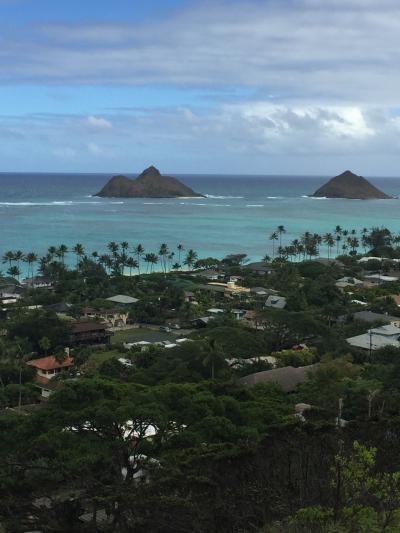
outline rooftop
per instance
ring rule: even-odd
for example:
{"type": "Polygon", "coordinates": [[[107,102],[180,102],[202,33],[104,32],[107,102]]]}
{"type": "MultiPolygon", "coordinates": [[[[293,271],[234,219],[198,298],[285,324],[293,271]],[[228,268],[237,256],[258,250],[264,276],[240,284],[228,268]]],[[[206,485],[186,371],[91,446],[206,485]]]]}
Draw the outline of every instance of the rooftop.
{"type": "Polygon", "coordinates": [[[68,368],[73,366],[73,358],[67,357],[63,360],[58,360],[53,356],[44,357],[28,361],[26,364],[40,370],[52,370],[62,368],[68,368]]]}
{"type": "Polygon", "coordinates": [[[264,383],[269,382],[278,384],[284,392],[293,392],[299,384],[305,382],[308,378],[311,372],[315,371],[317,365],[307,365],[309,366],[295,368],[295,367],[290,366],[254,373],[239,379],[239,383],[246,385],[255,385],[259,383],[264,383]]]}
{"type": "Polygon", "coordinates": [[[126,305],[131,304],[137,303],[139,300],[136,298],[126,295],[116,295],[111,297],[107,298],[108,301],[111,301],[117,303],[126,305]]]}
{"type": "Polygon", "coordinates": [[[75,333],[79,333],[95,331],[101,331],[106,329],[107,325],[99,322],[91,321],[81,321],[73,323],[72,328],[72,332],[75,333]]]}

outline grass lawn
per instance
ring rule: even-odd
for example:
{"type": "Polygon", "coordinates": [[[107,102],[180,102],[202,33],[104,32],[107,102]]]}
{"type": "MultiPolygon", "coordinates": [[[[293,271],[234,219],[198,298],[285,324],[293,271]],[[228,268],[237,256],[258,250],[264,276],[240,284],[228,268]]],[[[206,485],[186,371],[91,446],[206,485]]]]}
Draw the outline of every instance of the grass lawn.
{"type": "Polygon", "coordinates": [[[159,342],[166,340],[173,340],[176,338],[173,334],[152,330],[145,328],[132,328],[130,329],[124,330],[116,332],[112,338],[111,336],[111,344],[116,344],[126,342],[136,342],[140,341],[159,342]]]}
{"type": "Polygon", "coordinates": [[[111,359],[123,357],[123,354],[122,354],[116,350],[112,350],[112,348],[109,349],[111,350],[103,351],[100,350],[91,354],[88,361],[90,366],[94,365],[96,367],[105,361],[111,359]]]}

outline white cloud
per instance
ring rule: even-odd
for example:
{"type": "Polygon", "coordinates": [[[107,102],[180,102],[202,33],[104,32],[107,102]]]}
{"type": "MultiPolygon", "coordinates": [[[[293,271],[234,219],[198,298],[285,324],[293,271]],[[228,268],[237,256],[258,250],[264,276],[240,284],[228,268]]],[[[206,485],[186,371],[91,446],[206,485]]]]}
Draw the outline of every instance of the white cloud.
{"type": "Polygon", "coordinates": [[[91,129],[92,129],[96,131],[103,131],[112,129],[112,123],[109,121],[101,117],[89,116],[85,121],[87,126],[91,129]]]}
{"type": "Polygon", "coordinates": [[[370,0],[298,0],[290,2],[267,1],[261,2],[242,1],[198,3],[166,20],[139,24],[51,24],[2,32],[0,39],[0,81],[18,83],[54,83],[114,85],[120,84],[133,85],[160,84],[203,87],[246,86],[277,95],[278,100],[295,102],[346,103],[397,104],[400,79],[400,56],[398,42],[400,26],[400,3],[388,0],[377,2],[370,0]]]}

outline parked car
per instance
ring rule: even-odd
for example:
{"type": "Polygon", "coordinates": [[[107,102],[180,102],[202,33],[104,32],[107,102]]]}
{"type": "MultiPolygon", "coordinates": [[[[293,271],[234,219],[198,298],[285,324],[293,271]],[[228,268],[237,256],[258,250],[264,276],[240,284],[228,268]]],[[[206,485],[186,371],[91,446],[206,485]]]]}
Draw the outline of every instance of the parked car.
{"type": "Polygon", "coordinates": [[[167,333],[171,332],[171,328],[167,326],[160,326],[159,330],[162,332],[166,332],[167,333]]]}

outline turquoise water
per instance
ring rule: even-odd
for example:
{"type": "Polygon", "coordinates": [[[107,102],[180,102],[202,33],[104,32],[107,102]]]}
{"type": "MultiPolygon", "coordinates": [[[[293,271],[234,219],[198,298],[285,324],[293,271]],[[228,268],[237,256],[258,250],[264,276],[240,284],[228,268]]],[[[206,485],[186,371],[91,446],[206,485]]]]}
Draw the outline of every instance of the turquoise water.
{"type": "MultiPolygon", "coordinates": [[[[193,248],[203,257],[209,255],[220,258],[229,253],[243,252],[255,259],[273,251],[268,236],[277,225],[282,224],[288,229],[284,239],[288,241],[306,231],[322,233],[333,230],[337,224],[350,230],[379,225],[400,233],[400,199],[366,201],[331,199],[315,199],[305,197],[326,181],[328,177],[274,176],[221,176],[183,175],[177,176],[199,193],[208,194],[207,198],[185,199],[101,199],[93,196],[108,179],[110,175],[69,174],[0,174],[0,254],[9,249],[43,254],[50,245],[83,243],[88,251],[105,251],[107,242],[125,240],[134,245],[141,242],[147,251],[157,251],[160,243],[166,242],[172,250],[180,242],[187,248],[193,248]]],[[[400,178],[370,178],[372,182],[389,194],[400,196],[400,178]]]]}

